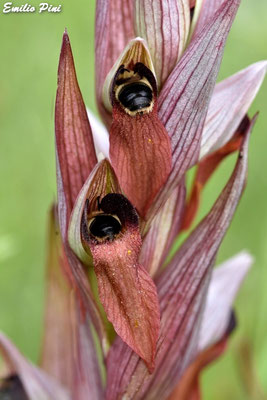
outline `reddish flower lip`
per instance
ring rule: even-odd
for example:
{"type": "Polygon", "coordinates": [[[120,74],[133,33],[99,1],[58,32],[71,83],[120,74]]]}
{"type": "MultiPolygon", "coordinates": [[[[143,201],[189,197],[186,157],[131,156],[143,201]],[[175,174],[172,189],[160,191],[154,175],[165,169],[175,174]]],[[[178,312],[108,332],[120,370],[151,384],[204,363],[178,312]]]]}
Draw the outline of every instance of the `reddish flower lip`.
{"type": "Polygon", "coordinates": [[[166,181],[171,169],[171,146],[168,134],[158,118],[157,109],[157,95],[156,82],[152,73],[146,66],[141,63],[136,63],[133,67],[132,76],[135,80],[135,86],[130,86],[132,82],[128,72],[126,78],[122,79],[123,74],[119,70],[116,75],[113,88],[113,119],[110,131],[110,159],[122,188],[126,195],[137,209],[140,215],[144,218],[155,197],[166,181]],[[133,111],[127,110],[119,100],[118,93],[129,88],[130,103],[134,108],[135,100],[145,99],[147,106],[133,111]],[[147,89],[145,93],[142,87],[142,98],[140,92],[137,92],[136,82],[141,82],[147,89]],[[152,100],[148,102],[148,92],[152,100]]]}
{"type": "MultiPolygon", "coordinates": [[[[86,196],[89,192],[90,199],[85,199],[75,207],[70,225],[70,234],[69,239],[75,251],[76,241],[72,237],[72,226],[80,226],[79,239],[84,251],[91,256],[97,280],[99,296],[106,313],[107,317],[120,337],[144,360],[151,372],[154,367],[154,360],[160,324],[158,299],[155,286],[150,276],[139,263],[138,259],[142,241],[139,231],[139,223],[137,214],[133,206],[121,193],[105,193],[106,184],[102,185],[104,191],[96,196],[90,189],[101,175],[104,167],[109,165],[107,161],[103,161],[92,179],[88,181],[90,186],[85,185],[85,189],[80,192],[86,196]],[[112,217],[112,225],[116,221],[119,231],[111,236],[102,231],[104,222],[93,230],[89,222],[102,215],[112,217]],[[81,211],[76,213],[75,208],[81,211]],[[97,232],[98,236],[93,233],[97,232]]],[[[111,220],[104,219],[105,229],[111,220]]],[[[112,179],[116,181],[115,174],[112,179]]],[[[114,229],[114,225],[108,228],[114,229]]]]}

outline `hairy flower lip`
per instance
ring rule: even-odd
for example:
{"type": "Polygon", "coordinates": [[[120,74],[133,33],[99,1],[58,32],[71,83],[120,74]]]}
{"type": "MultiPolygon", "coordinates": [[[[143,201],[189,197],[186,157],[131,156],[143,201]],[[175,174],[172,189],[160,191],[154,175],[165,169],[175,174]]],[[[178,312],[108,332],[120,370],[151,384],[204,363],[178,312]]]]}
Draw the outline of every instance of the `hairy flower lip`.
{"type": "Polygon", "coordinates": [[[110,156],[111,162],[123,191],[131,202],[136,208],[141,217],[145,219],[148,210],[153,202],[155,197],[168,178],[172,162],[170,141],[167,133],[164,127],[158,119],[156,98],[153,108],[149,113],[132,116],[127,114],[115,101],[113,109],[113,119],[110,131],[110,156]]]}
{"type": "Polygon", "coordinates": [[[141,237],[139,231],[138,217],[136,211],[127,199],[122,195],[114,172],[108,161],[104,160],[96,166],[82,188],[74,206],[69,227],[68,237],[71,248],[82,261],[88,265],[93,266],[96,274],[100,299],[108,318],[118,334],[146,363],[151,371],[154,367],[154,360],[159,329],[159,311],[157,293],[153,282],[149,275],[138,262],[141,245],[141,237]],[[123,228],[122,234],[112,240],[97,241],[88,231],[87,215],[100,208],[106,214],[117,216],[122,224],[123,228]],[[90,210],[90,203],[93,199],[92,208],[90,210]]]}

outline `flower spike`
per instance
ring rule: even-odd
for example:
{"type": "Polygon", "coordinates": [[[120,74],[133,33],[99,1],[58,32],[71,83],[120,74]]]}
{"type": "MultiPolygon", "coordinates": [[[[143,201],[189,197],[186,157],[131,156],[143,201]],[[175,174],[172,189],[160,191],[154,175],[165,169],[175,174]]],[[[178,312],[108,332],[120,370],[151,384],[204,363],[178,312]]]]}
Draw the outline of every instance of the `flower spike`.
{"type": "MultiPolygon", "coordinates": [[[[252,262],[252,257],[245,251],[213,271],[217,253],[246,185],[249,137],[257,116],[250,120],[247,112],[266,74],[267,61],[258,62],[215,85],[227,37],[241,0],[96,0],[95,41],[95,84],[97,105],[103,124],[86,108],[78,83],[68,33],[64,32],[59,62],[55,120],[58,204],[51,208],[48,245],[45,324],[39,370],[24,358],[0,331],[0,348],[5,364],[0,373],[0,398],[27,400],[201,400],[200,376],[202,369],[225,351],[230,335],[237,325],[233,305],[234,298],[252,262]],[[202,191],[212,174],[225,158],[234,152],[238,153],[234,170],[210,211],[179,246],[183,239],[183,230],[190,228],[197,213],[202,191]],[[187,198],[187,170],[197,165],[191,193],[187,198]]],[[[243,362],[248,354],[245,349],[241,356],[243,362]]],[[[252,369],[247,371],[250,379],[254,377],[252,369]]]]}

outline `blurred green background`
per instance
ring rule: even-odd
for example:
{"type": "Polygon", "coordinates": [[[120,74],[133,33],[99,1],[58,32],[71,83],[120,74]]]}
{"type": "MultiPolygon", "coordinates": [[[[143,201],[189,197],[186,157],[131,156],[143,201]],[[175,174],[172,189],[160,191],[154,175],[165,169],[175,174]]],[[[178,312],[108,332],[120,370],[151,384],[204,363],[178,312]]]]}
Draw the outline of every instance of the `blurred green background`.
{"type": "MultiPolygon", "coordinates": [[[[71,40],[79,82],[86,104],[94,110],[94,62],[93,58],[94,0],[80,0],[75,2],[64,0],[61,14],[5,14],[0,13],[0,172],[0,327],[30,359],[36,362],[42,332],[44,289],[44,268],[46,253],[46,223],[49,206],[56,199],[54,143],[54,125],[53,120],[58,60],[63,30],[67,27],[71,40]]],[[[203,376],[205,400],[246,399],[260,400],[259,394],[249,393],[240,374],[238,364],[238,351],[241,341],[247,340],[252,350],[258,381],[267,393],[267,226],[266,200],[267,194],[266,166],[267,162],[267,115],[266,111],[267,91],[266,80],[249,114],[260,109],[260,115],[251,140],[248,185],[232,224],[218,256],[218,263],[245,248],[255,256],[256,261],[238,297],[236,304],[239,326],[232,339],[228,353],[217,362],[207,369],[203,376]]],[[[228,40],[219,79],[224,78],[256,61],[267,58],[267,0],[243,0],[228,40]]],[[[201,216],[207,212],[230,173],[234,162],[233,158],[227,160],[212,179],[204,194],[201,216]]],[[[32,5],[38,5],[37,1],[32,1],[32,5]]]]}

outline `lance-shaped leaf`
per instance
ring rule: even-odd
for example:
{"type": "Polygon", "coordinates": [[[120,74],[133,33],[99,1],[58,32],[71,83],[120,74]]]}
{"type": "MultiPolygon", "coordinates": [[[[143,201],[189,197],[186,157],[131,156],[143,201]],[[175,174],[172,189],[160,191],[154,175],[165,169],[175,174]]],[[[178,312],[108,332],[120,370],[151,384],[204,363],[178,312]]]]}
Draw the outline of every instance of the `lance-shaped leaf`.
{"type": "Polygon", "coordinates": [[[147,211],[158,192],[165,182],[171,169],[171,149],[169,137],[157,114],[157,91],[155,78],[148,66],[139,61],[134,56],[129,63],[124,63],[119,67],[113,82],[112,95],[113,109],[112,113],[113,119],[110,131],[110,159],[123,191],[131,202],[137,209],[141,216],[145,217],[147,211]]]}
{"type": "Polygon", "coordinates": [[[212,267],[217,251],[229,225],[245,185],[247,168],[248,139],[252,123],[247,133],[233,174],[210,212],[197,227],[182,246],[156,281],[161,309],[161,330],[158,342],[154,373],[149,375],[135,354],[124,348],[124,358],[120,368],[115,368],[118,357],[123,351],[123,344],[118,340],[111,349],[108,358],[108,374],[107,399],[120,398],[124,395],[130,398],[141,399],[145,398],[149,400],[168,396],[172,391],[192,359],[196,356],[198,347],[198,337],[201,318],[212,267]]]}
{"type": "Polygon", "coordinates": [[[67,239],[67,232],[70,214],[75,201],[78,194],[93,167],[97,161],[89,122],[86,110],[77,81],[72,53],[68,36],[66,32],[64,32],[58,71],[58,84],[55,115],[56,145],[57,176],[58,198],[58,211],[60,228],[67,256],[69,260],[69,267],[68,274],[75,288],[79,288],[77,293],[82,293],[83,297],[81,304],[90,314],[103,345],[105,348],[105,336],[99,313],[91,292],[90,286],[84,272],[83,267],[79,261],[71,252],[68,246],[67,239]]]}
{"type": "Polygon", "coordinates": [[[105,160],[94,170],[82,190],[78,198],[73,212],[69,230],[69,241],[73,249],[79,256],[84,258],[84,253],[88,254],[91,260],[87,262],[93,264],[96,275],[100,300],[108,317],[118,335],[145,361],[151,371],[154,365],[154,359],[159,330],[159,309],[156,288],[150,276],[138,262],[141,245],[141,238],[138,225],[138,217],[135,210],[128,200],[121,194],[113,171],[109,163],[105,160]],[[113,186],[109,183],[113,181],[113,186]]]}
{"type": "Polygon", "coordinates": [[[73,282],[69,273],[70,267],[59,232],[54,213],[51,211],[49,233],[49,254],[47,262],[47,288],[45,322],[45,330],[42,351],[41,364],[42,368],[68,389],[74,399],[80,400],[85,399],[103,399],[103,391],[101,379],[101,364],[102,360],[101,349],[97,355],[96,349],[98,344],[90,316],[88,316],[88,309],[81,305],[83,302],[83,294],[79,292],[79,288],[73,282]]]}
{"type": "MultiPolygon", "coordinates": [[[[70,400],[71,398],[68,392],[64,389],[49,376],[23,357],[22,355],[11,342],[3,333],[0,333],[0,351],[2,354],[13,377],[13,383],[10,377],[9,381],[11,393],[7,391],[7,397],[12,399],[15,397],[8,397],[13,395],[12,390],[17,390],[18,397],[15,398],[23,400],[23,396],[27,395],[27,400],[70,400]],[[15,383],[16,388],[13,387],[15,383]]],[[[0,398],[1,396],[1,388],[0,390],[0,398]]]]}
{"type": "Polygon", "coordinates": [[[55,117],[56,148],[57,158],[58,195],[62,200],[59,209],[60,224],[62,229],[62,235],[65,236],[69,217],[76,198],[83,184],[97,161],[90,126],[82,96],[78,85],[73,58],[69,38],[67,32],[65,32],[63,38],[58,70],[58,84],[56,100],[55,117]]]}
{"type": "Polygon", "coordinates": [[[159,0],[135,0],[135,29],[136,35],[144,38],[148,45],[152,58],[157,78],[158,86],[161,87],[181,56],[187,41],[190,25],[190,13],[189,0],[169,0],[165,1],[159,0]]]}
{"type": "Polygon", "coordinates": [[[155,275],[159,268],[161,268],[170,250],[174,240],[180,229],[185,203],[186,189],[183,180],[174,191],[168,200],[150,224],[149,230],[144,237],[140,257],[140,262],[149,272],[151,276],[155,275]]]}
{"type": "Polygon", "coordinates": [[[267,61],[262,61],[254,64],[217,84],[213,93],[209,107],[201,140],[200,158],[218,149],[228,142],[243,119],[256,95],[262,83],[266,73],[267,65],[267,61]]]}
{"type": "Polygon", "coordinates": [[[251,255],[246,252],[242,252],[221,265],[213,271],[210,284],[201,327],[198,347],[200,351],[214,344],[222,337],[226,330],[231,314],[234,300],[241,285],[253,262],[251,255]]]}
{"type": "Polygon", "coordinates": [[[190,44],[180,61],[174,69],[164,85],[159,97],[159,116],[171,138],[173,163],[172,170],[169,178],[150,211],[151,214],[155,213],[159,207],[163,205],[169,196],[169,194],[178,183],[185,171],[197,161],[199,154],[201,136],[210,98],[214,87],[223,52],[224,45],[239,4],[239,0],[225,0],[213,19],[190,44]]]}
{"type": "Polygon", "coordinates": [[[183,221],[181,229],[186,230],[190,228],[193,222],[199,208],[201,197],[202,192],[209,179],[221,163],[226,157],[239,149],[242,143],[244,132],[246,132],[248,126],[250,122],[248,117],[245,117],[241,123],[232,139],[224,146],[218,150],[202,159],[198,165],[192,187],[189,199],[186,206],[185,212],[183,217],[183,221]]]}
{"type": "Polygon", "coordinates": [[[102,91],[104,82],[108,73],[112,67],[120,53],[121,53],[129,41],[134,38],[133,23],[133,2],[130,0],[97,0],[96,5],[95,43],[95,60],[96,82],[96,95],[100,113],[107,123],[110,122],[109,115],[105,110],[102,103],[102,91]]]}

